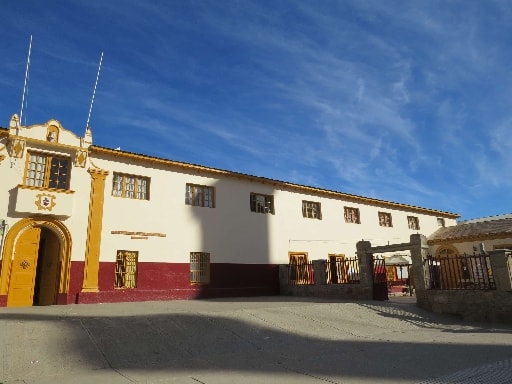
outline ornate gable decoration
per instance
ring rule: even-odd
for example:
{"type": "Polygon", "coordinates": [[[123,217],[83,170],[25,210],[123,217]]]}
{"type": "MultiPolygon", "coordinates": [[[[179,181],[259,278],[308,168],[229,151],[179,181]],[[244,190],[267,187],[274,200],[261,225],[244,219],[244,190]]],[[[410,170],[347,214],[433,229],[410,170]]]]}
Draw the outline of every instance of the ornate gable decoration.
{"type": "Polygon", "coordinates": [[[88,155],[87,150],[80,149],[79,151],[78,149],[75,155],[75,160],[74,165],[80,167],[84,168],[86,165],[87,157],[88,155]]]}
{"type": "Polygon", "coordinates": [[[23,156],[26,143],[25,139],[19,138],[15,138],[11,140],[10,147],[10,157],[15,158],[22,158],[23,156]]]}
{"type": "Polygon", "coordinates": [[[55,125],[52,124],[47,127],[47,133],[46,138],[48,142],[54,143],[58,143],[59,139],[59,128],[55,125]]]}

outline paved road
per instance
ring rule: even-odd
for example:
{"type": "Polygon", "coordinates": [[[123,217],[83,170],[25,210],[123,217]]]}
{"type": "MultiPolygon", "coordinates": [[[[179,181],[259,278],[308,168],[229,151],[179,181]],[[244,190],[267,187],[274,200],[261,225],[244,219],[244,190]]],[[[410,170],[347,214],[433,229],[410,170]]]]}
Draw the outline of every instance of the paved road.
{"type": "Polygon", "coordinates": [[[422,311],[407,297],[395,297],[389,302],[331,302],[323,300],[280,297],[261,297],[217,300],[131,303],[37,307],[18,309],[0,307],[0,384],[23,383],[31,384],[62,383],[170,383],[174,384],[261,383],[341,383],[345,384],[388,383],[440,384],[457,383],[512,383],[512,328],[501,325],[470,324],[422,311]]]}

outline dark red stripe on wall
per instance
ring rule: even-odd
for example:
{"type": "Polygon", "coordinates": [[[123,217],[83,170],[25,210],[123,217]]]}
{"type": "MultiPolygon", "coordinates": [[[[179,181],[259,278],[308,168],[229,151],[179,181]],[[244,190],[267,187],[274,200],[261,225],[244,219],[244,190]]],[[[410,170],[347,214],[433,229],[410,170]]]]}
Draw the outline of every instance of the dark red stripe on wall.
{"type": "MultiPolygon", "coordinates": [[[[71,282],[67,300],[75,298],[72,302],[81,303],[89,303],[135,301],[166,300],[207,298],[273,295],[279,294],[278,265],[246,264],[233,264],[223,263],[211,264],[210,269],[211,282],[207,285],[192,285],[189,280],[190,272],[188,263],[139,263],[137,274],[137,288],[131,289],[114,289],[115,263],[101,263],[99,271],[99,292],[80,293],[82,276],[78,285],[76,281],[71,282]]],[[[83,277],[83,263],[78,263],[82,265],[72,266],[72,279],[76,278],[80,270],[83,277]]]]}
{"type": "MultiPolygon", "coordinates": [[[[188,263],[138,263],[137,288],[131,289],[114,289],[115,263],[100,263],[99,274],[99,292],[92,292],[82,293],[84,262],[72,262],[70,272],[69,293],[58,294],[57,304],[128,302],[159,300],[194,299],[205,298],[279,295],[278,265],[254,264],[236,264],[222,263],[210,264],[210,285],[192,285],[189,280],[190,272],[188,263]]],[[[0,295],[0,306],[7,306],[7,295],[0,295]]]]}

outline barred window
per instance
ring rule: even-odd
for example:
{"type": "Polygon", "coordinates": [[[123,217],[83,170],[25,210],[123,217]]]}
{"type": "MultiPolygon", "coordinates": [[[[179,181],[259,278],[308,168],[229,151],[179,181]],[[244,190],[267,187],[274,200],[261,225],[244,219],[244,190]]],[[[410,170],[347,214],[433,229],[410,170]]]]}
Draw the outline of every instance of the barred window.
{"type": "Polygon", "coordinates": [[[210,253],[202,252],[190,252],[190,284],[210,284],[210,253]]]}
{"type": "Polygon", "coordinates": [[[387,227],[392,227],[392,220],[391,213],[387,212],[378,212],[379,224],[380,226],[387,227]]]}
{"type": "Polygon", "coordinates": [[[69,189],[69,179],[71,162],[69,158],[54,156],[49,154],[37,153],[29,153],[25,181],[26,185],[46,188],[65,189],[69,189]]]}
{"type": "Polygon", "coordinates": [[[274,207],[274,197],[271,195],[267,195],[255,193],[250,193],[250,210],[253,212],[268,214],[275,214],[274,207]]]}
{"type": "Polygon", "coordinates": [[[345,222],[350,223],[360,224],[360,215],[359,210],[358,208],[348,207],[344,207],[344,214],[345,222]]]}
{"type": "Polygon", "coordinates": [[[126,289],[136,288],[137,284],[137,275],[138,253],[137,251],[133,251],[119,250],[116,256],[115,279],[115,288],[128,288],[126,289]]]}
{"type": "Polygon", "coordinates": [[[418,217],[410,216],[407,217],[408,225],[409,229],[415,230],[419,230],[420,229],[418,217]]]}
{"type": "Polygon", "coordinates": [[[149,200],[149,177],[144,177],[118,173],[114,173],[113,178],[113,182],[112,195],[115,196],[134,199],[145,200],[149,200]]]}
{"type": "Polygon", "coordinates": [[[320,221],[322,217],[321,214],[321,205],[319,202],[303,201],[302,202],[302,211],[303,217],[308,218],[319,219],[320,221]]]}
{"type": "Polygon", "coordinates": [[[215,207],[214,196],[214,187],[207,186],[203,185],[199,185],[187,183],[186,186],[186,193],[185,204],[195,206],[214,208],[215,207]]]}

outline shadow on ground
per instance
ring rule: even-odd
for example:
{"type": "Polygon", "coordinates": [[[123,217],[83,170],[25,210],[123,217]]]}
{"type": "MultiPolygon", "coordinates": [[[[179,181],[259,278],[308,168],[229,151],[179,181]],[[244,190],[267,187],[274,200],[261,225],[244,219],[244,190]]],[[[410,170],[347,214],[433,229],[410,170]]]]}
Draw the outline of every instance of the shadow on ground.
{"type": "Polygon", "coordinates": [[[411,304],[372,302],[353,303],[259,298],[244,300],[215,300],[180,302],[130,303],[17,309],[1,308],[0,315],[3,368],[0,380],[19,380],[32,377],[66,374],[74,371],[110,369],[136,381],[156,372],[200,378],[215,372],[234,372],[265,376],[296,375],[334,382],[361,379],[376,382],[384,379],[399,382],[413,382],[512,357],[512,336],[510,328],[461,323],[452,318],[430,315],[411,304]]]}

